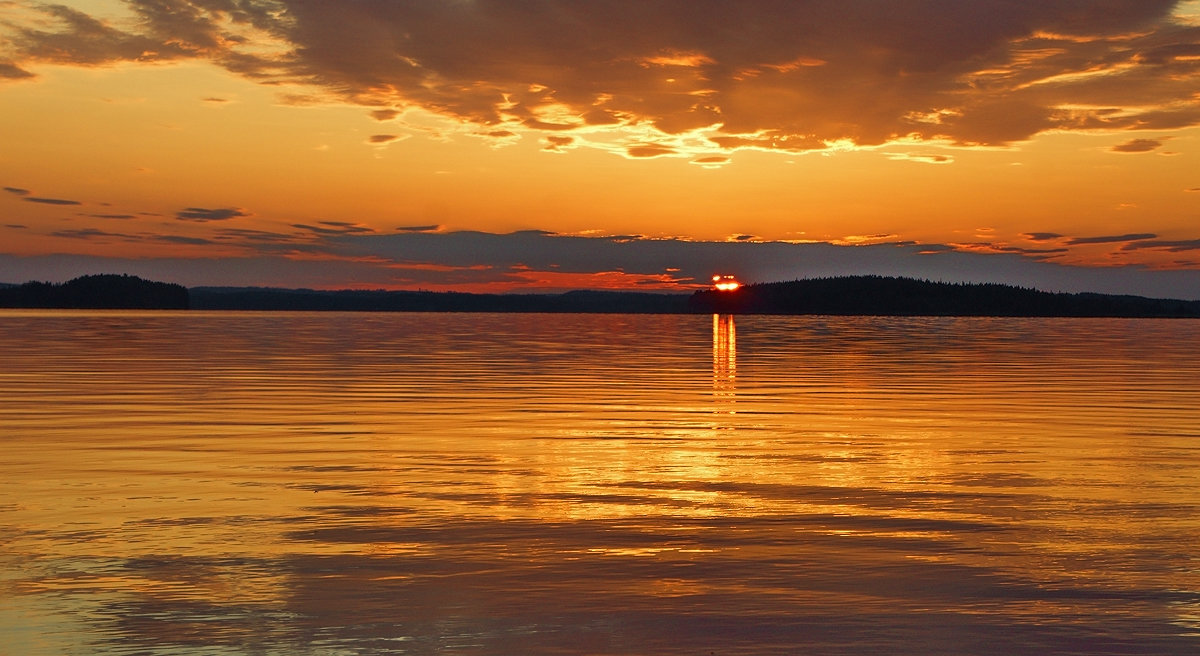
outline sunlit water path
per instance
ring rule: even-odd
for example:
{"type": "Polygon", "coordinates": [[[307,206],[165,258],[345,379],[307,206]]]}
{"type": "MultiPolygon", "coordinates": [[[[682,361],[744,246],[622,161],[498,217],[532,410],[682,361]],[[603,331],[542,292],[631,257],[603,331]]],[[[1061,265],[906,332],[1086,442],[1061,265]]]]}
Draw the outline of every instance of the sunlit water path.
{"type": "Polygon", "coordinates": [[[0,654],[56,654],[1198,654],[1200,647],[1200,322],[1182,320],[877,318],[475,314],[93,313],[0,311],[0,654]]]}

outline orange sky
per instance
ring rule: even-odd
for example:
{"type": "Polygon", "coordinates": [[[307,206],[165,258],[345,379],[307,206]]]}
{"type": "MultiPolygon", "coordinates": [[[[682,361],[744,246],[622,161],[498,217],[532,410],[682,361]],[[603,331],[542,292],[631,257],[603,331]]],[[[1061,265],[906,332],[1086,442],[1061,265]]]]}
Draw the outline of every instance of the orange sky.
{"type": "Polygon", "coordinates": [[[862,271],[1077,287],[1107,276],[1142,294],[1200,296],[1200,2],[1096,0],[879,3],[849,0],[615,2],[218,0],[74,1],[45,5],[0,0],[0,282],[61,278],[82,272],[144,272],[185,283],[488,290],[617,287],[686,290],[723,266],[751,280],[862,271]]]}

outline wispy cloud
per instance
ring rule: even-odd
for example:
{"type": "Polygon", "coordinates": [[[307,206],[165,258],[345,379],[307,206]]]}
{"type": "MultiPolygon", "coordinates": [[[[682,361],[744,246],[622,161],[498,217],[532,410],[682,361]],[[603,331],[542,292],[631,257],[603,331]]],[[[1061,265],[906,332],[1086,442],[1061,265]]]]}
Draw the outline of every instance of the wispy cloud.
{"type": "Polygon", "coordinates": [[[440,230],[442,226],[435,224],[431,224],[429,225],[403,226],[395,228],[396,231],[401,232],[434,232],[440,230]]]}
{"type": "Polygon", "coordinates": [[[1116,145],[1111,148],[1111,152],[1126,153],[1138,153],[1149,152],[1159,148],[1164,144],[1161,140],[1141,138],[1143,139],[1134,139],[1121,144],[1116,145]]]}
{"type": "Polygon", "coordinates": [[[1126,245],[1122,248],[1126,250],[1147,249],[1157,249],[1166,250],[1170,252],[1178,252],[1196,250],[1200,250],[1200,239],[1193,239],[1189,240],[1153,240],[1133,242],[1126,245]]]}
{"type": "Polygon", "coordinates": [[[368,137],[367,142],[373,144],[385,144],[400,140],[407,138],[408,135],[388,134],[376,134],[368,137]]]}
{"type": "Polygon", "coordinates": [[[336,221],[320,221],[317,225],[297,224],[293,224],[294,227],[314,233],[328,235],[366,234],[376,232],[373,228],[359,224],[336,221]]]}
{"type": "Polygon", "coordinates": [[[34,74],[17,66],[10,62],[0,61],[0,79],[16,80],[34,78],[34,74]]]}
{"type": "Polygon", "coordinates": [[[1136,233],[1131,234],[1104,236],[1086,237],[1073,238],[1065,242],[1070,245],[1101,244],[1131,242],[1156,239],[1157,235],[1152,233],[1136,233]]]}
{"type": "Polygon", "coordinates": [[[50,234],[53,236],[74,239],[95,239],[99,238],[104,239],[110,238],[129,239],[130,235],[109,232],[93,228],[85,228],[81,229],[70,229],[55,231],[50,234]]]}
{"type": "Polygon", "coordinates": [[[80,205],[83,203],[75,200],[54,198],[38,197],[27,196],[22,199],[27,202],[52,205],[80,205]]]}
{"type": "Polygon", "coordinates": [[[189,207],[176,212],[176,218],[180,220],[199,222],[222,221],[251,215],[244,210],[239,208],[215,208],[215,209],[196,207],[189,207]]]}

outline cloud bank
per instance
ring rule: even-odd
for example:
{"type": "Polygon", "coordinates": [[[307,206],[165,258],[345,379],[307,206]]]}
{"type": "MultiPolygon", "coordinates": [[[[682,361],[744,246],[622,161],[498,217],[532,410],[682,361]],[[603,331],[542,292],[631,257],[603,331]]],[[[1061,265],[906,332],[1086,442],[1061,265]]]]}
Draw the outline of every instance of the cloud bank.
{"type": "MultiPolygon", "coordinates": [[[[134,21],[108,21],[59,5],[32,5],[7,27],[9,45],[0,52],[0,77],[19,85],[42,63],[97,65],[203,59],[261,83],[301,83],[334,100],[359,104],[377,120],[390,120],[418,107],[483,128],[483,134],[523,130],[584,135],[620,127],[627,137],[611,149],[631,157],[686,156],[745,148],[802,152],[846,145],[873,146],[901,140],[992,146],[1022,141],[1049,130],[1163,130],[1200,125],[1200,26],[1174,16],[1175,0],[1045,0],[1040,2],[927,0],[883,4],[874,0],[660,0],[656,1],[474,0],[469,2],[366,0],[129,0],[134,21]]],[[[1145,152],[1158,146],[1141,138],[1114,147],[1116,152],[1145,152]]],[[[552,149],[569,143],[552,139],[552,149]]]]}
{"type": "MultiPolygon", "coordinates": [[[[854,246],[825,243],[766,242],[749,240],[710,242],[618,236],[597,237],[562,235],[541,231],[523,231],[504,234],[468,231],[430,232],[419,226],[384,235],[347,222],[323,222],[317,225],[296,225],[300,232],[282,233],[222,228],[210,238],[142,233],[117,233],[88,228],[58,231],[55,235],[72,239],[184,245],[235,244],[243,248],[241,257],[175,257],[114,258],[74,255],[23,257],[0,254],[0,268],[13,283],[33,279],[62,281],[86,273],[130,273],[191,286],[204,285],[419,289],[471,291],[562,291],[586,287],[685,292],[706,286],[714,273],[731,273],[748,282],[863,274],[892,275],[953,282],[998,282],[1054,291],[1088,291],[1200,300],[1200,270],[1152,270],[1135,266],[1100,268],[1071,266],[1009,250],[967,252],[952,246],[896,242],[854,246]]],[[[1176,252],[1200,250],[1200,240],[1156,240],[1151,234],[1077,238],[1122,249],[1154,248],[1176,252]]]]}

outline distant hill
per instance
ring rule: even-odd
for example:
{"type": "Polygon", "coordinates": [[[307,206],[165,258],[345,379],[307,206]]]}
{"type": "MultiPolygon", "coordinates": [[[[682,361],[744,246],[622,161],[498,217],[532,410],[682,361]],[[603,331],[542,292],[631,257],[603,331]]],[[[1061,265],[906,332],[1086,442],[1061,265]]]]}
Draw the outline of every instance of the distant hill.
{"type": "Polygon", "coordinates": [[[1055,293],[997,284],[948,283],[879,276],[851,276],[746,285],[733,292],[698,291],[689,300],[689,309],[694,312],[715,313],[768,314],[887,315],[894,316],[1050,316],[1073,317],[1200,317],[1200,302],[1090,293],[1055,293]]]}
{"type": "Polygon", "coordinates": [[[128,309],[187,309],[189,305],[189,291],[181,285],[149,281],[130,275],[101,274],[80,277],[61,284],[41,282],[30,282],[20,285],[0,287],[0,307],[12,308],[128,309]]]}

